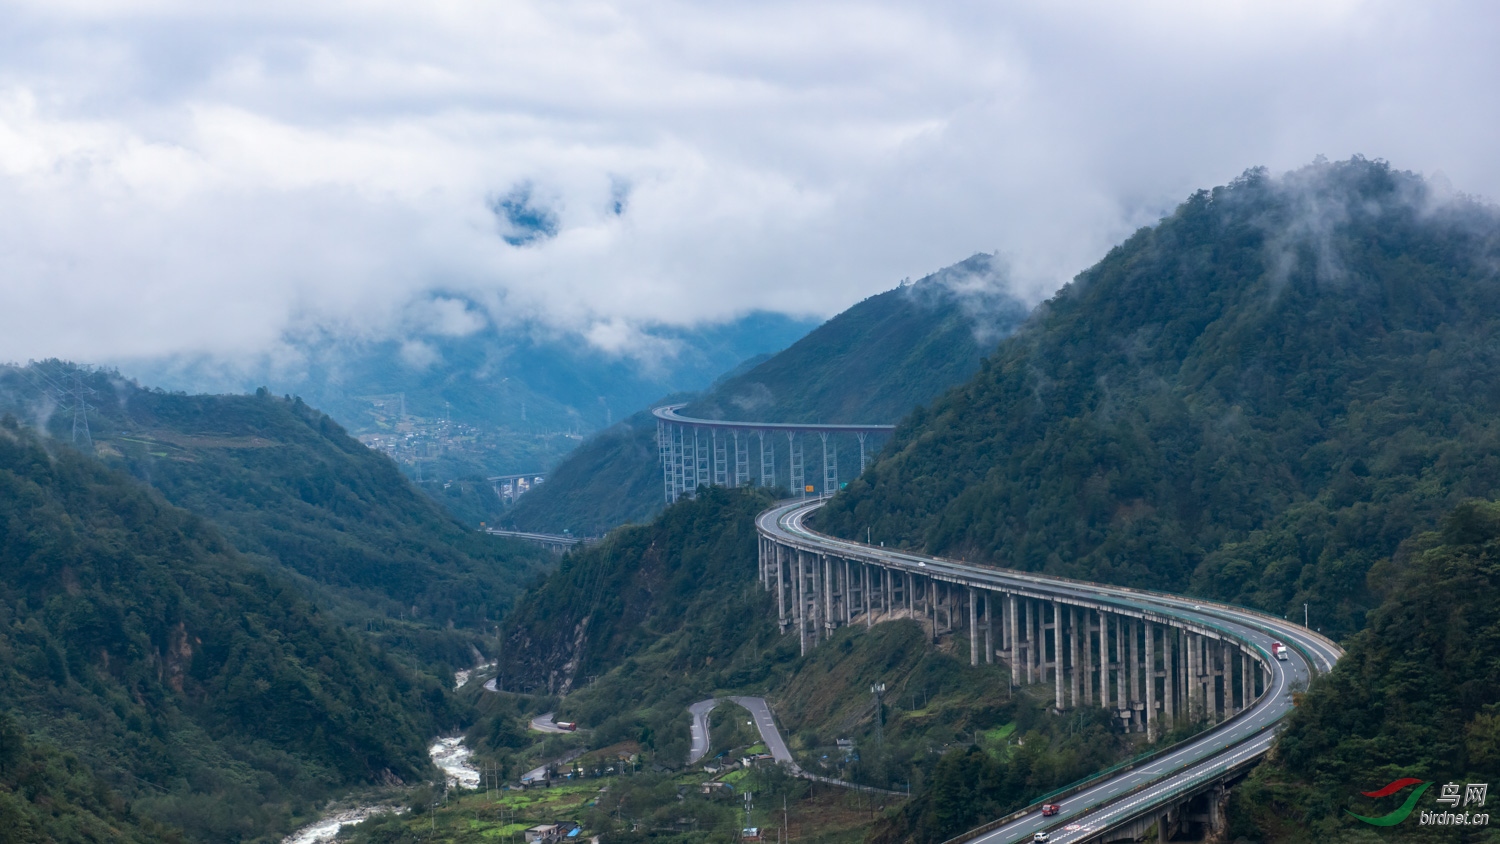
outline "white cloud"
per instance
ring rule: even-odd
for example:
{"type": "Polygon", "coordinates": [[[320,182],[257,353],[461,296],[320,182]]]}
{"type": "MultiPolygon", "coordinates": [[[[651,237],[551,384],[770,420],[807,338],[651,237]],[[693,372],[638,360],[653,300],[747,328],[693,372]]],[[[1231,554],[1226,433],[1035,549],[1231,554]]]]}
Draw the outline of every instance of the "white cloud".
{"type": "Polygon", "coordinates": [[[399,356],[403,363],[412,369],[419,370],[426,369],[440,362],[442,358],[440,352],[430,344],[420,340],[409,340],[402,343],[399,350],[399,356]]]}
{"type": "Polygon", "coordinates": [[[916,4],[808,2],[745,5],[605,2],[245,4],[48,2],[11,3],[0,39],[0,359],[59,355],[88,360],[182,352],[227,355],[272,348],[287,333],[315,328],[360,337],[469,333],[490,322],[539,319],[618,353],[642,341],[639,325],[720,319],[753,307],[828,315],[871,293],[981,250],[1001,250],[1026,294],[1041,297],[1197,187],[1225,182],[1250,165],[1293,168],[1318,155],[1368,154],[1417,171],[1443,170],[1460,191],[1500,195],[1500,163],[1492,154],[1500,60],[1487,42],[1500,14],[1484,3],[1330,2],[916,4]],[[556,236],[508,245],[487,204],[522,184],[558,222],[556,236]]]}

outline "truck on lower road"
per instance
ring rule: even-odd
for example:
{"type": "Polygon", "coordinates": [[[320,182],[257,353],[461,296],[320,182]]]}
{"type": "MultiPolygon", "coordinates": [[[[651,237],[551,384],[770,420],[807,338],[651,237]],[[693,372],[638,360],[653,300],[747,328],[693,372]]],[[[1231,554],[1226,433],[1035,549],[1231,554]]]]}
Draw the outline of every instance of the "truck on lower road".
{"type": "Polygon", "coordinates": [[[1288,649],[1282,642],[1273,642],[1271,646],[1271,650],[1274,657],[1279,660],[1284,661],[1288,660],[1288,649]]]}

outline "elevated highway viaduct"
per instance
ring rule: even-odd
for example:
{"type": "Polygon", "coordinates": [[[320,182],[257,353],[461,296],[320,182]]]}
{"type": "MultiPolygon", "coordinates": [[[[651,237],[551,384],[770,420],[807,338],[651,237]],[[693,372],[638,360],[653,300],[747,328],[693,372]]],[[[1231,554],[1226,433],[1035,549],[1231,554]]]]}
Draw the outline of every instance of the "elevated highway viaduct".
{"type": "Polygon", "coordinates": [[[760,581],[774,595],[781,629],[798,636],[805,654],[841,626],[866,626],[900,617],[918,620],[932,637],[962,630],[968,635],[970,664],[1007,662],[1013,683],[1047,684],[1056,711],[1096,705],[1113,712],[1124,729],[1156,738],[1178,723],[1207,724],[1194,738],[1104,773],[1051,800],[1063,808],[1055,817],[1027,809],[953,840],[992,843],[1029,841],[1036,832],[1047,831],[1054,842],[1138,840],[1153,829],[1161,841],[1190,823],[1219,824],[1225,786],[1270,750],[1277,724],[1292,710],[1292,692],[1331,667],[1343,652],[1335,643],[1301,625],[1252,610],[1190,598],[1008,570],[872,546],[817,533],[804,522],[824,502],[793,499],[758,516],[760,581]],[[1272,656],[1273,641],[1290,645],[1285,661],[1272,656]]]}
{"type": "Polygon", "coordinates": [[[510,530],[495,528],[484,528],[483,532],[491,535],[524,541],[539,545],[557,553],[562,553],[575,547],[596,541],[595,537],[579,537],[568,534],[555,534],[510,530]]]}
{"type": "Polygon", "coordinates": [[[703,419],[683,416],[678,412],[685,404],[673,404],[652,409],[658,425],[658,439],[666,502],[671,503],[685,495],[690,495],[700,486],[716,485],[729,487],[750,485],[777,487],[777,440],[785,437],[789,488],[796,494],[811,490],[814,480],[819,491],[832,492],[839,488],[837,436],[853,436],[858,443],[860,471],[868,464],[867,439],[872,435],[889,434],[895,426],[887,424],[837,424],[746,422],[703,419]],[[808,475],[804,447],[809,436],[816,436],[821,446],[822,472],[808,475]],[[754,466],[752,471],[752,440],[756,445],[754,466]]]}

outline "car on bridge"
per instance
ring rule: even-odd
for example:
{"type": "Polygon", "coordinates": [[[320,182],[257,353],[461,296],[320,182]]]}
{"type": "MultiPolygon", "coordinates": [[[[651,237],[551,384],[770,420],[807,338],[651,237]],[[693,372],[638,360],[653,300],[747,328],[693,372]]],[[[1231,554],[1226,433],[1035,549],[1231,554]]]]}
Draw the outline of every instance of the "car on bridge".
{"type": "Polygon", "coordinates": [[[1041,814],[1045,817],[1055,816],[1060,813],[1061,809],[1060,804],[1053,803],[1043,804],[1041,814]]]}
{"type": "Polygon", "coordinates": [[[1048,833],[1044,831],[1034,833],[1033,840],[1032,838],[1033,844],[1046,844],[1051,841],[1048,833]]]}

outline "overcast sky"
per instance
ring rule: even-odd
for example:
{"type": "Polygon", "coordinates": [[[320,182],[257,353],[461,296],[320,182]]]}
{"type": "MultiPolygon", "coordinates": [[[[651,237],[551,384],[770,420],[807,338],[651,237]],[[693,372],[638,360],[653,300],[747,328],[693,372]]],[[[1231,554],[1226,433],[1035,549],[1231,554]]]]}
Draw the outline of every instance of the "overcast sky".
{"type": "Polygon", "coordinates": [[[1500,12],[1494,3],[1391,2],[859,3],[567,2],[359,3],[43,0],[0,4],[0,360],[62,356],[84,361],[185,352],[232,356],[266,349],[310,327],[369,337],[468,330],[527,317],[586,334],[604,347],[628,346],[637,326],[723,319],[756,307],[826,317],[865,296],[984,250],[1009,258],[1018,289],[1034,300],[1050,293],[1136,227],[1153,222],[1194,189],[1223,183],[1254,164],[1281,170],[1358,153],[1426,174],[1441,170],[1460,191],[1499,198],[1500,12]]]}

